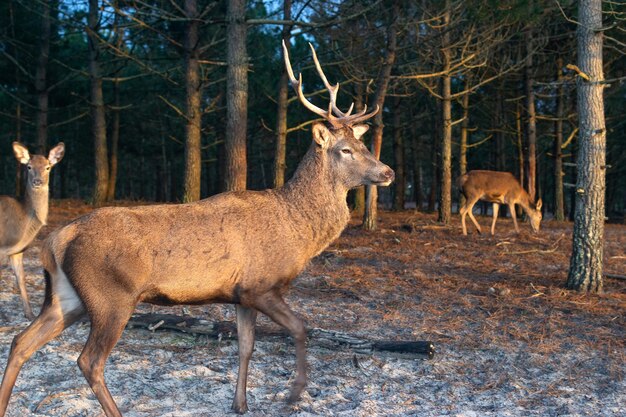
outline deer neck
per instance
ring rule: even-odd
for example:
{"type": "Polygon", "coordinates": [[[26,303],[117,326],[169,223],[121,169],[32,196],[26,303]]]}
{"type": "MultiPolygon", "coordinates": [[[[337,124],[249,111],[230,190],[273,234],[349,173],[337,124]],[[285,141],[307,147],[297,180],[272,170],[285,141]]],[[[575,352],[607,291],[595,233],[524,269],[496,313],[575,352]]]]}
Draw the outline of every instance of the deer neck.
{"type": "Polygon", "coordinates": [[[526,214],[530,216],[534,211],[535,211],[533,207],[531,207],[530,200],[528,193],[524,190],[521,194],[520,199],[518,203],[522,208],[526,214]]]}
{"type": "Polygon", "coordinates": [[[331,171],[326,156],[314,143],[301,162],[294,175],[285,186],[277,190],[278,194],[282,196],[292,219],[305,241],[312,245],[310,249],[315,256],[335,240],[347,225],[350,218],[349,211],[346,200],[348,190],[336,177],[331,171]]]}
{"type": "Polygon", "coordinates": [[[39,223],[41,225],[47,225],[47,220],[49,205],[48,186],[37,189],[27,188],[24,202],[24,206],[30,220],[35,223],[39,223]]]}

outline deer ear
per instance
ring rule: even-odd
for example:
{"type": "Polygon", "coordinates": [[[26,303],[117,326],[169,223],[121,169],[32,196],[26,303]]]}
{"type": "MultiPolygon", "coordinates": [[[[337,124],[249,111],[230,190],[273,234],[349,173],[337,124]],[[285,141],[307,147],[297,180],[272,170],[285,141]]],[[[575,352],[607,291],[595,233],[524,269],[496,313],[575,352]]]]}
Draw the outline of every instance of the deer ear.
{"type": "Polygon", "coordinates": [[[330,145],[331,139],[333,136],[332,134],[324,124],[320,123],[314,124],[312,129],[313,133],[313,138],[318,145],[323,149],[327,149],[330,145]]]}
{"type": "Polygon", "coordinates": [[[357,125],[352,128],[353,130],[354,136],[358,141],[369,129],[369,125],[363,124],[359,124],[361,125],[357,125]]]}
{"type": "Polygon", "coordinates": [[[63,158],[65,150],[64,144],[65,143],[61,142],[60,143],[56,145],[53,149],[50,150],[48,157],[48,159],[51,165],[55,165],[56,164],[63,158]]]}
{"type": "Polygon", "coordinates": [[[24,146],[18,142],[14,141],[12,145],[15,156],[18,161],[23,164],[28,164],[31,158],[28,149],[24,146]]]}
{"type": "Polygon", "coordinates": [[[542,200],[543,199],[539,198],[536,204],[536,210],[541,210],[542,204],[542,200]]]}

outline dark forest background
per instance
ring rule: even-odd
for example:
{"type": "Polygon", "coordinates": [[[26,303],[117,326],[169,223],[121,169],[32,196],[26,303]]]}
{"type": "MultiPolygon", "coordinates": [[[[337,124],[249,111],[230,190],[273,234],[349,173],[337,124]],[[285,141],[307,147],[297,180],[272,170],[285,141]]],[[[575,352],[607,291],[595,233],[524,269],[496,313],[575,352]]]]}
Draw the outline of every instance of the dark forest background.
{"type": "MultiPolygon", "coordinates": [[[[272,188],[282,165],[277,163],[278,98],[283,68],[281,38],[290,38],[291,59],[296,72],[303,71],[304,91],[315,104],[325,108],[328,98],[312,64],[308,42],[313,43],[330,83],[341,82],[338,102],[342,108],[379,101],[380,85],[386,85],[382,119],[384,126],[381,159],[397,170],[396,186],[381,190],[380,202],[396,209],[415,207],[435,211],[441,191],[442,173],[449,168],[453,179],[469,169],[507,170],[520,177],[525,187],[534,186],[549,216],[571,217],[577,156],[576,59],[576,3],[572,1],[494,1],[488,0],[396,1],[286,1],[244,1],[248,68],[246,158],[236,166],[247,173],[248,189],[272,188]],[[441,155],[447,141],[452,146],[449,167],[441,155]],[[444,123],[445,103],[450,105],[451,123],[444,123]],[[441,86],[447,81],[451,87],[448,95],[441,86]],[[384,80],[384,66],[392,68],[384,80]]],[[[204,198],[225,190],[227,127],[228,28],[232,11],[226,1],[114,0],[3,0],[0,4],[0,194],[19,194],[19,168],[10,148],[16,139],[38,153],[61,141],[66,142],[66,158],[53,170],[52,197],[94,200],[97,150],[106,154],[108,198],[169,202],[184,201],[189,114],[188,94],[190,58],[196,60],[200,82],[200,196],[204,198]],[[106,146],[94,139],[93,58],[99,65],[106,127],[106,146]],[[188,44],[194,21],[199,41],[188,44]],[[190,3],[196,6],[193,20],[189,18],[190,3]]],[[[608,216],[623,220],[626,204],[626,15],[624,3],[606,2],[605,9],[604,73],[606,78],[605,107],[607,130],[606,211],[608,216]]],[[[289,92],[284,176],[288,179],[311,142],[308,122],[314,118],[289,92]]],[[[456,211],[459,193],[452,180],[452,210],[456,211]]]]}

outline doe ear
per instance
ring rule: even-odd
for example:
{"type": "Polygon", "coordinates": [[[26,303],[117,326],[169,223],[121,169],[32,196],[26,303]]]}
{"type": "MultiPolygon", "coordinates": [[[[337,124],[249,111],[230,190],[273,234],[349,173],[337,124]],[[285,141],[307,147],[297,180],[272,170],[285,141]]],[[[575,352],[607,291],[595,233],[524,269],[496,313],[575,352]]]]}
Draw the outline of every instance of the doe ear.
{"type": "Polygon", "coordinates": [[[369,130],[369,125],[364,124],[360,124],[352,127],[355,139],[360,140],[363,135],[369,130]]]}
{"type": "Polygon", "coordinates": [[[313,134],[313,138],[318,145],[322,148],[325,149],[329,147],[331,140],[333,136],[332,134],[324,124],[320,123],[315,123],[312,128],[313,134]]]}
{"type": "Polygon", "coordinates": [[[540,197],[537,201],[536,206],[536,210],[541,210],[542,204],[542,200],[540,197]]]}
{"type": "Polygon", "coordinates": [[[48,159],[51,165],[55,165],[56,164],[63,158],[65,150],[65,147],[63,142],[58,143],[53,149],[50,150],[48,157],[48,159]]]}
{"type": "Polygon", "coordinates": [[[12,145],[14,153],[15,156],[18,161],[23,164],[28,164],[31,158],[28,150],[25,146],[20,143],[16,141],[14,141],[12,145]]]}

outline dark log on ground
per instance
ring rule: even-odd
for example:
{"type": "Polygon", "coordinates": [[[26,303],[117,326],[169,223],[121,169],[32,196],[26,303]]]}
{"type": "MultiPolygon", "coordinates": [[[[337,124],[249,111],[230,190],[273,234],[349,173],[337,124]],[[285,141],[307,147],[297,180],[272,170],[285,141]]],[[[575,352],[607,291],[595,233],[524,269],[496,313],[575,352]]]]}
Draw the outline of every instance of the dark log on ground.
{"type": "Polygon", "coordinates": [[[611,274],[607,273],[605,275],[607,278],[621,280],[626,280],[626,275],[611,274]]]}
{"type": "MultiPolygon", "coordinates": [[[[309,345],[326,348],[331,350],[348,349],[355,353],[370,354],[375,352],[399,358],[426,358],[431,359],[434,355],[434,345],[427,341],[377,341],[369,340],[339,332],[315,328],[308,330],[309,345]]],[[[217,339],[236,339],[236,324],[232,322],[219,321],[213,322],[188,316],[180,316],[169,314],[137,314],[132,317],[128,324],[127,328],[139,328],[153,331],[160,330],[168,330],[206,336],[217,339]]],[[[257,325],[256,332],[257,341],[273,337],[285,337],[289,335],[285,332],[257,325]]]]}

